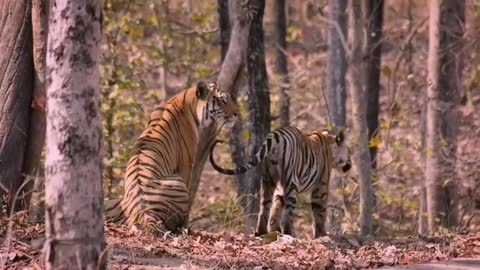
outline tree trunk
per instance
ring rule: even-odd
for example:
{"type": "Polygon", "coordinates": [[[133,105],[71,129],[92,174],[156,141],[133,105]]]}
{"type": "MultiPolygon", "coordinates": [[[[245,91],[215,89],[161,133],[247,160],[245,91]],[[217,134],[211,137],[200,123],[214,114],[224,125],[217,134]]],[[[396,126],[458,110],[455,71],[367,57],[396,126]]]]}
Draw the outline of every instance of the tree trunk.
{"type": "MultiPolygon", "coordinates": [[[[266,136],[270,130],[270,101],[268,87],[268,81],[265,60],[265,54],[263,32],[263,18],[265,6],[265,0],[255,0],[256,12],[252,21],[249,39],[247,66],[249,82],[249,116],[251,125],[250,129],[249,146],[249,156],[253,155],[261,146],[266,136]]],[[[248,173],[245,180],[239,188],[239,196],[241,196],[246,222],[245,223],[247,230],[255,227],[257,219],[257,215],[259,207],[258,192],[260,191],[260,187],[263,169],[262,166],[258,166],[248,173]]]]}
{"type": "MultiPolygon", "coordinates": [[[[29,191],[33,186],[39,188],[43,187],[44,183],[44,175],[36,172],[42,171],[40,162],[41,156],[45,141],[46,123],[46,89],[45,85],[46,67],[46,61],[45,59],[48,27],[48,0],[32,0],[32,7],[33,53],[34,71],[34,81],[32,110],[29,127],[29,137],[23,167],[23,171],[25,174],[24,181],[29,177],[35,179],[26,187],[29,191]]],[[[37,201],[30,201],[31,196],[27,196],[26,200],[29,204],[29,216],[32,221],[38,220],[38,216],[43,211],[39,207],[40,203],[38,195],[35,197],[37,201]]],[[[38,192],[35,187],[32,192],[38,192]]]]}
{"type": "Polygon", "coordinates": [[[106,264],[104,232],[102,171],[103,146],[100,102],[101,96],[98,66],[100,59],[101,21],[101,1],[91,0],[78,0],[76,1],[54,1],[50,5],[47,58],[47,109],[46,178],[46,238],[45,247],[46,269],[106,269],[106,264]]]}
{"type": "Polygon", "coordinates": [[[329,24],[328,29],[328,43],[327,66],[327,91],[326,95],[330,117],[334,125],[342,127],[345,127],[346,119],[346,84],[345,77],[347,70],[347,62],[345,49],[341,41],[340,35],[347,36],[347,16],[346,12],[347,8],[347,0],[336,0],[334,1],[330,1],[328,6],[329,10],[329,19],[333,22],[337,23],[342,32],[340,34],[334,24],[329,24]]]}
{"type": "MultiPolygon", "coordinates": [[[[365,16],[368,27],[367,31],[367,76],[366,87],[368,95],[367,100],[367,112],[368,134],[369,141],[376,136],[378,131],[379,102],[380,80],[381,59],[382,37],[383,15],[384,0],[367,0],[366,5],[366,12],[365,16]]],[[[370,147],[370,155],[372,162],[372,168],[376,169],[376,160],[377,146],[373,147],[370,147]]]]}
{"type": "Polygon", "coordinates": [[[286,5],[285,0],[275,0],[273,5],[274,13],[275,35],[276,45],[275,43],[276,51],[276,71],[280,78],[280,111],[279,115],[280,121],[280,126],[286,126],[290,124],[289,116],[290,98],[288,93],[290,86],[288,71],[287,51],[286,32],[287,28],[286,13],[286,5]]]}
{"type": "Polygon", "coordinates": [[[436,232],[442,227],[453,228],[457,223],[457,210],[455,168],[456,157],[458,121],[458,106],[460,102],[462,64],[462,40],[464,32],[465,10],[465,0],[431,0],[430,5],[429,32],[428,81],[427,93],[428,99],[426,117],[426,158],[425,163],[426,167],[425,176],[428,216],[428,227],[430,235],[436,232]]]}
{"type": "MultiPolygon", "coordinates": [[[[347,62],[345,49],[341,41],[340,35],[347,36],[347,16],[346,12],[347,6],[347,0],[335,0],[328,3],[330,21],[337,23],[342,33],[339,33],[336,27],[332,23],[328,27],[328,42],[327,65],[327,84],[326,95],[330,118],[334,125],[340,127],[345,127],[346,123],[346,83],[345,78],[347,70],[347,62]]],[[[334,207],[327,207],[327,230],[332,234],[339,234],[340,222],[343,217],[342,212],[338,210],[341,209],[342,205],[340,197],[337,193],[337,190],[342,190],[342,183],[343,179],[333,173],[329,185],[329,205],[334,207]]]]}
{"type": "MultiPolygon", "coordinates": [[[[218,78],[217,83],[220,89],[231,92],[237,85],[239,74],[241,73],[247,53],[248,40],[252,16],[248,16],[253,12],[249,5],[242,5],[242,1],[230,0],[229,3],[230,24],[232,29],[229,45],[218,78]]],[[[213,143],[218,131],[213,125],[200,131],[199,138],[199,144],[192,173],[192,186],[189,192],[189,198],[193,199],[198,189],[201,174],[208,156],[210,147],[213,143]]]]}
{"type": "MultiPolygon", "coordinates": [[[[22,168],[28,136],[30,112],[30,106],[32,102],[33,79],[31,11],[31,1],[0,1],[0,8],[1,19],[0,26],[0,79],[0,121],[0,206],[4,195],[9,194],[9,205],[12,206],[14,197],[22,183],[22,168]]],[[[23,209],[29,206],[23,200],[16,204],[16,209],[23,209]]]]}
{"type": "MultiPolygon", "coordinates": [[[[239,167],[245,163],[244,144],[242,138],[243,128],[243,124],[240,117],[232,128],[229,134],[229,139],[231,155],[232,160],[236,167],[239,167]]],[[[227,52],[229,44],[231,33],[229,18],[228,1],[226,0],[218,0],[218,8],[219,20],[220,32],[221,54],[221,61],[223,62],[227,52]]],[[[246,180],[245,174],[241,174],[236,176],[236,180],[237,190],[240,194],[240,188],[246,180]]],[[[238,86],[232,89],[231,93],[235,102],[238,96],[238,86]]]]}
{"type": "Polygon", "coordinates": [[[364,36],[364,24],[361,3],[360,1],[351,1],[351,8],[352,14],[351,19],[352,31],[351,42],[352,46],[351,59],[348,76],[349,76],[349,87],[351,96],[353,128],[352,129],[352,136],[355,147],[353,154],[353,159],[354,165],[358,174],[360,193],[360,233],[363,235],[372,235],[373,189],[371,179],[371,174],[370,155],[368,145],[368,135],[366,99],[366,80],[364,57],[366,48],[363,47],[365,43],[364,36]]]}

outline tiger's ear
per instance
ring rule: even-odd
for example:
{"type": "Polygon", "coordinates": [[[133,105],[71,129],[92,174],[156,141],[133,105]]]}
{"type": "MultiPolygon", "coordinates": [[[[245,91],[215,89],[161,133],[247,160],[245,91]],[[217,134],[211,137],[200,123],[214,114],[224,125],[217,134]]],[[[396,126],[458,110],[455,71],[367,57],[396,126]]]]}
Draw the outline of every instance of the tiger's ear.
{"type": "Polygon", "coordinates": [[[210,94],[210,90],[207,85],[204,81],[199,81],[197,84],[196,90],[196,94],[197,98],[204,100],[207,99],[208,95],[210,94]]]}

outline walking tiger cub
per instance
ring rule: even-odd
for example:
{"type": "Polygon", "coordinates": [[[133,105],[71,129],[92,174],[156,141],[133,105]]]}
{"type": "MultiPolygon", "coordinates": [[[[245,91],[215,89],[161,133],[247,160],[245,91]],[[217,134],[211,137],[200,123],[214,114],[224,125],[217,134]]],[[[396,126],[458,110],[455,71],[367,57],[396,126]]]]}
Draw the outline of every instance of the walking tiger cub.
{"type": "Polygon", "coordinates": [[[218,132],[224,122],[231,126],[236,120],[238,110],[229,93],[219,90],[215,83],[209,83],[199,82],[196,87],[182,92],[173,97],[167,102],[157,107],[151,114],[148,126],[136,141],[131,157],[128,163],[125,175],[124,194],[122,198],[106,201],[106,221],[123,224],[130,226],[134,224],[151,231],[176,231],[187,224],[193,198],[189,198],[189,191],[191,187],[192,170],[197,149],[200,128],[215,124],[218,132]]]}
{"type": "Polygon", "coordinates": [[[210,149],[210,161],[213,167],[222,174],[233,175],[242,174],[264,161],[264,174],[261,191],[261,204],[255,234],[260,235],[277,230],[285,234],[293,235],[293,216],[297,201],[297,193],[302,192],[311,192],[311,206],[313,214],[313,234],[315,238],[325,234],[324,223],[325,223],[329,181],[332,167],[343,173],[347,172],[351,167],[351,162],[348,149],[346,144],[344,131],[340,130],[337,134],[332,134],[328,131],[316,132],[305,134],[295,127],[287,126],[275,130],[268,134],[263,144],[248,163],[236,169],[225,169],[216,164],[213,155],[214,147],[221,141],[217,140],[210,149]]]}

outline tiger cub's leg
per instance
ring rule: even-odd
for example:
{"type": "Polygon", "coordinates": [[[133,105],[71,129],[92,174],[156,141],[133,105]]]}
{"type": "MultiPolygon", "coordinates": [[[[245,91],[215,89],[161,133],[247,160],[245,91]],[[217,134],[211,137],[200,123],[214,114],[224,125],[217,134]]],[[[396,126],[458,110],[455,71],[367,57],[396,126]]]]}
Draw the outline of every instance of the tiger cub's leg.
{"type": "Polygon", "coordinates": [[[267,173],[263,178],[261,187],[260,210],[258,216],[257,224],[255,232],[255,236],[259,236],[267,233],[268,220],[271,206],[272,204],[272,200],[273,194],[275,187],[274,183],[271,178],[267,173]]]}
{"type": "Polygon", "coordinates": [[[328,183],[320,182],[313,190],[311,196],[311,204],[313,219],[313,237],[316,238],[326,235],[325,226],[326,215],[326,211],[328,200],[328,183]]]}
{"type": "Polygon", "coordinates": [[[294,236],[293,224],[294,218],[294,212],[296,207],[298,194],[296,184],[295,186],[296,181],[292,181],[286,189],[285,192],[284,198],[285,204],[282,219],[282,233],[294,236]]]}
{"type": "Polygon", "coordinates": [[[280,181],[278,181],[273,196],[273,200],[272,205],[270,211],[268,222],[268,231],[269,233],[274,231],[281,232],[281,224],[280,224],[282,216],[284,205],[284,199],[283,188],[281,185],[280,181]]]}

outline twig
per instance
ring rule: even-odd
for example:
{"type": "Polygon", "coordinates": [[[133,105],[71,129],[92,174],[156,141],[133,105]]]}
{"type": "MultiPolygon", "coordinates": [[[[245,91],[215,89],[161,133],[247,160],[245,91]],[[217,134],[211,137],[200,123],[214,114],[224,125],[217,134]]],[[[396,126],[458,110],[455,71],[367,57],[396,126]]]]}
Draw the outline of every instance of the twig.
{"type": "Polygon", "coordinates": [[[347,57],[345,58],[349,59],[349,55],[351,54],[351,50],[350,50],[344,34],[341,29],[339,24],[338,23],[327,18],[322,15],[319,14],[318,16],[322,21],[335,27],[336,31],[339,36],[341,43],[347,57]]]}
{"type": "Polygon", "coordinates": [[[13,196],[12,204],[10,209],[8,225],[6,233],[5,241],[4,242],[4,246],[9,247],[11,242],[13,226],[13,222],[12,218],[14,214],[13,212],[14,212],[16,201],[19,195],[22,190],[33,178],[29,176],[28,176],[19,188],[15,194],[14,198],[13,196]]]}
{"type": "Polygon", "coordinates": [[[333,124],[333,122],[331,118],[330,111],[326,96],[325,95],[325,84],[326,83],[322,82],[321,91],[322,89],[322,94],[326,107],[328,120],[330,124],[333,124]]]}
{"type": "Polygon", "coordinates": [[[396,98],[397,89],[397,81],[396,76],[400,65],[403,60],[409,44],[410,44],[414,36],[418,33],[418,29],[427,21],[428,17],[425,17],[412,29],[407,38],[401,47],[400,55],[396,58],[394,67],[392,73],[392,81],[389,77],[387,91],[393,93],[387,93],[390,99],[389,106],[389,124],[387,129],[387,133],[385,141],[385,150],[388,150],[389,146],[390,133],[391,127],[392,114],[391,110],[393,105],[396,98]]]}

